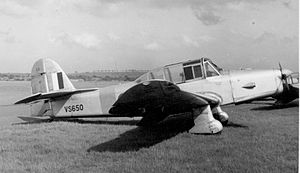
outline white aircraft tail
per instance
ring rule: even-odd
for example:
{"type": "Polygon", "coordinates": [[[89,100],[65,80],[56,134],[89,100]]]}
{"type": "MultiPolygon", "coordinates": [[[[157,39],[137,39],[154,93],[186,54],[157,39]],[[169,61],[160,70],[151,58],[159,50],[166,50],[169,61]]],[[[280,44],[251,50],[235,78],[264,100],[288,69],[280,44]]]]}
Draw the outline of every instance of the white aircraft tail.
{"type": "Polygon", "coordinates": [[[32,76],[31,82],[32,94],[41,93],[47,93],[55,91],[66,91],[75,90],[74,86],[73,85],[65,73],[57,63],[50,59],[38,59],[33,66],[31,73],[31,78],[32,76]]]}
{"type": "MultiPolygon", "coordinates": [[[[36,117],[41,117],[46,116],[55,117],[62,108],[62,107],[67,100],[66,97],[69,97],[75,94],[91,92],[98,90],[97,88],[79,89],[75,89],[73,85],[65,73],[57,63],[50,59],[38,59],[33,66],[31,74],[31,83],[32,95],[24,98],[16,102],[15,104],[30,104],[31,112],[31,116],[36,117]]],[[[77,103],[76,100],[72,102],[77,103]]],[[[72,110],[70,114],[74,112],[72,112],[72,110]]]]}

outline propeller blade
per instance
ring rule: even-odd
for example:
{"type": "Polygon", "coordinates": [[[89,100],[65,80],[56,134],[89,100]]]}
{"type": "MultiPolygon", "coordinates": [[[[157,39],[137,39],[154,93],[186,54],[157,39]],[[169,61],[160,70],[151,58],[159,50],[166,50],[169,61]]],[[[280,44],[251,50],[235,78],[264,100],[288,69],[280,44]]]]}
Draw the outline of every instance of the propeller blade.
{"type": "Polygon", "coordinates": [[[282,67],[279,61],[279,68],[282,73],[282,67]]]}
{"type": "Polygon", "coordinates": [[[281,75],[281,79],[283,83],[283,85],[286,91],[289,91],[290,89],[290,87],[287,80],[287,75],[283,73],[283,69],[279,61],[279,68],[281,75]]]}
{"type": "Polygon", "coordinates": [[[282,80],[286,80],[286,76],[287,75],[283,74],[283,69],[279,61],[279,69],[281,73],[281,78],[282,80]]]}

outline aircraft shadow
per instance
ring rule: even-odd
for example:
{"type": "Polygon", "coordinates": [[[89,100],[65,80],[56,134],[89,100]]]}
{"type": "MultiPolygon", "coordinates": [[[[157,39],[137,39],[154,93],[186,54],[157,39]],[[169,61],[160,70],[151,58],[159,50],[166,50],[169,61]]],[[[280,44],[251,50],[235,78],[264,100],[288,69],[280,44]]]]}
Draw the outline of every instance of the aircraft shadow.
{"type": "Polygon", "coordinates": [[[194,125],[193,120],[184,116],[179,117],[175,117],[169,118],[154,126],[149,128],[138,127],[134,129],[128,131],[122,134],[117,138],[110,141],[99,144],[95,146],[90,147],[87,151],[106,152],[106,151],[113,152],[137,151],[143,148],[147,148],[152,146],[163,141],[173,137],[182,132],[187,131],[194,125]]]}
{"type": "Polygon", "coordinates": [[[245,125],[240,124],[229,121],[224,127],[233,128],[243,128],[248,129],[249,127],[245,125]]]}
{"type": "Polygon", "coordinates": [[[71,120],[66,119],[64,120],[54,120],[57,121],[64,121],[77,123],[82,124],[100,124],[117,125],[130,125],[132,126],[137,124],[140,120],[133,120],[135,119],[127,120],[93,120],[77,119],[69,119],[71,120]]]}
{"type": "Polygon", "coordinates": [[[48,119],[35,119],[29,120],[25,122],[15,123],[11,125],[15,125],[30,124],[32,124],[51,123],[52,122],[67,122],[83,124],[101,124],[118,125],[135,125],[141,120],[136,120],[132,119],[128,120],[90,120],[74,118],[58,119],[46,118],[48,119]]]}
{"type": "Polygon", "coordinates": [[[272,110],[283,109],[295,107],[299,107],[299,101],[294,101],[285,105],[281,105],[279,106],[277,105],[263,106],[253,108],[250,110],[259,111],[267,111],[272,110]]]}

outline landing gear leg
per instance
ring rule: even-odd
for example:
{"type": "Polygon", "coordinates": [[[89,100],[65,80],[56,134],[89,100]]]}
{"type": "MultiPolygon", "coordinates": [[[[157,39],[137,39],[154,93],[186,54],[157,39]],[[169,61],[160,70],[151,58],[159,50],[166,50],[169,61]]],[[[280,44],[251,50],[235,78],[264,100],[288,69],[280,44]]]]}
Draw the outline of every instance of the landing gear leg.
{"type": "Polygon", "coordinates": [[[228,119],[229,117],[227,113],[222,110],[220,106],[217,106],[213,108],[212,111],[214,118],[218,120],[223,124],[221,125],[226,125],[228,123],[228,119]]]}
{"type": "Polygon", "coordinates": [[[208,105],[203,108],[205,109],[197,108],[193,109],[194,126],[189,130],[189,133],[196,134],[214,134],[220,132],[223,128],[222,124],[217,120],[213,117],[210,105],[208,105]]]}

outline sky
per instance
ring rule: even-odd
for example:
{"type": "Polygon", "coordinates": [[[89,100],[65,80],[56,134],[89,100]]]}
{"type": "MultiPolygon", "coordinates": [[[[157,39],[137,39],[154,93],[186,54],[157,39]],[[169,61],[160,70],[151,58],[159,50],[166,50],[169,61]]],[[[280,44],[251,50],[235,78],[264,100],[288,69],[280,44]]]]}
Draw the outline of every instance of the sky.
{"type": "Polygon", "coordinates": [[[58,62],[65,71],[69,73],[77,71],[81,72],[108,69],[120,70],[127,69],[150,69],[168,64],[205,57],[212,59],[216,64],[225,69],[237,69],[244,68],[263,69],[278,68],[278,62],[284,67],[298,72],[299,64],[299,0],[164,0],[32,0],[0,0],[0,73],[15,72],[30,72],[34,62],[41,58],[50,58],[58,62]]]}

